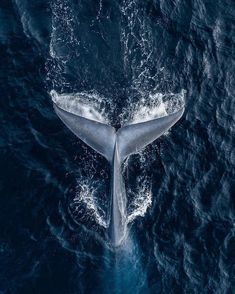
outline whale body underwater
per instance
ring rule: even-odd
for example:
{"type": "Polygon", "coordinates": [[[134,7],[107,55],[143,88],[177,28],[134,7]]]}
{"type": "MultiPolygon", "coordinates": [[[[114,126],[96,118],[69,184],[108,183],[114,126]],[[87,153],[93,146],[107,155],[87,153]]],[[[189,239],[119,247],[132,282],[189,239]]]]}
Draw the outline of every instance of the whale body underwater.
{"type": "Polygon", "coordinates": [[[170,129],[182,116],[184,112],[184,107],[173,113],[162,117],[139,123],[125,125],[117,130],[110,125],[71,113],[61,108],[55,103],[53,103],[55,112],[61,120],[75,135],[85,143],[107,159],[111,168],[111,190],[110,213],[110,219],[108,229],[111,245],[114,247],[119,247],[125,238],[127,233],[127,225],[126,206],[127,200],[124,180],[123,178],[121,165],[125,158],[139,151],[154,141],[170,129]]]}

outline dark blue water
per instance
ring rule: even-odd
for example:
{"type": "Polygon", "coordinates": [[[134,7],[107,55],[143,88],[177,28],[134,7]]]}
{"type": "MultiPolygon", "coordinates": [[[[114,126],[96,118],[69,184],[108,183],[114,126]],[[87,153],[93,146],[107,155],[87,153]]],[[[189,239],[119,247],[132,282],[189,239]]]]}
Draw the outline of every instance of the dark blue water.
{"type": "Polygon", "coordinates": [[[0,293],[44,293],[211,293],[222,294],[235,292],[235,62],[235,2],[231,0],[192,1],[188,0],[121,0],[0,0],[0,115],[1,119],[0,132],[0,293]],[[131,118],[150,111],[156,103],[174,108],[178,101],[184,99],[186,107],[183,118],[171,131],[141,153],[131,156],[125,169],[125,177],[129,195],[129,236],[120,250],[114,251],[107,243],[105,224],[107,208],[109,204],[109,167],[105,160],[77,139],[62,124],[53,111],[51,92],[60,97],[63,93],[69,104],[71,98],[79,96],[90,105],[96,105],[104,116],[114,125],[119,125],[131,118]]]}

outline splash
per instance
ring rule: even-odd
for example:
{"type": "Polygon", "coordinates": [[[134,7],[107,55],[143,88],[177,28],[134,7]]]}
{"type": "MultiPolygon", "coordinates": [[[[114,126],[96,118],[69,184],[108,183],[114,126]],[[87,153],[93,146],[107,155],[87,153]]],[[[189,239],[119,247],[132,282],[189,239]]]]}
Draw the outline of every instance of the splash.
{"type": "Polygon", "coordinates": [[[81,209],[83,217],[84,215],[82,207],[82,204],[85,205],[85,210],[88,215],[93,217],[96,221],[99,226],[106,228],[108,227],[107,222],[105,219],[105,213],[97,201],[96,196],[96,192],[97,192],[94,185],[90,186],[92,185],[87,181],[82,181],[84,182],[79,182],[76,194],[71,205],[73,209],[73,214],[75,215],[80,213],[79,209],[80,211],[81,209]]]}
{"type": "MultiPolygon", "coordinates": [[[[123,110],[119,117],[121,125],[139,123],[162,117],[177,111],[185,106],[185,96],[186,92],[183,88],[179,94],[169,93],[165,94],[159,93],[151,93],[148,95],[141,96],[138,102],[123,110]]],[[[84,92],[74,93],[60,94],[53,90],[49,93],[54,103],[64,110],[77,115],[96,121],[103,123],[110,124],[110,115],[107,110],[115,107],[104,97],[95,92],[91,93],[84,92]]]]}
{"type": "Polygon", "coordinates": [[[163,117],[174,112],[175,112],[184,106],[185,97],[184,99],[185,91],[183,90],[178,94],[169,93],[171,94],[164,94],[160,93],[150,94],[147,99],[142,98],[133,112],[133,116],[131,124],[132,123],[139,123],[158,118],[163,117]]]}
{"type": "Polygon", "coordinates": [[[185,106],[185,98],[186,92],[183,88],[180,93],[155,93],[157,92],[149,93],[143,93],[140,97],[139,101],[135,103],[129,103],[131,106],[122,113],[120,117],[122,121],[122,125],[129,124],[134,124],[143,122],[159,118],[173,113],[179,110],[185,106]]]}
{"type": "MultiPolygon", "coordinates": [[[[134,199],[129,208],[129,212],[127,218],[127,220],[128,224],[133,222],[137,217],[144,217],[149,207],[151,207],[152,201],[152,193],[150,185],[149,186],[148,182],[146,178],[142,181],[139,179],[137,180],[138,184],[138,188],[137,186],[138,191],[137,195],[134,195],[133,199],[134,199]]],[[[129,191],[129,194],[131,194],[131,191],[129,191]]]]}
{"type": "Polygon", "coordinates": [[[102,99],[103,98],[98,95],[94,94],[83,93],[69,94],[58,94],[55,90],[51,90],[50,94],[54,103],[56,104],[62,109],[69,112],[91,120],[97,121],[103,123],[109,123],[108,118],[105,114],[105,110],[102,106],[102,99]]]}

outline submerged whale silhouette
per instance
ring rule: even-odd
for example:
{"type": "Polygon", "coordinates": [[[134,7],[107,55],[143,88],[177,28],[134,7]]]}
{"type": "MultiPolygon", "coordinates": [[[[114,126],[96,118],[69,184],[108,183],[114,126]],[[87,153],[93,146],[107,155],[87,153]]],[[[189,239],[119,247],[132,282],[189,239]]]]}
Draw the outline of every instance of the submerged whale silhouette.
{"type": "Polygon", "coordinates": [[[126,195],[124,181],[121,168],[121,164],[126,157],[139,151],[158,138],[168,130],[182,117],[184,111],[184,107],[172,114],[159,118],[144,122],[134,124],[130,124],[122,127],[116,131],[112,126],[77,115],[71,113],[64,110],[54,103],[54,109],[57,115],[68,128],[79,138],[88,145],[107,159],[111,166],[112,179],[111,186],[110,224],[109,222],[108,231],[112,245],[116,247],[120,246],[126,235],[127,229],[126,202],[126,195]]]}

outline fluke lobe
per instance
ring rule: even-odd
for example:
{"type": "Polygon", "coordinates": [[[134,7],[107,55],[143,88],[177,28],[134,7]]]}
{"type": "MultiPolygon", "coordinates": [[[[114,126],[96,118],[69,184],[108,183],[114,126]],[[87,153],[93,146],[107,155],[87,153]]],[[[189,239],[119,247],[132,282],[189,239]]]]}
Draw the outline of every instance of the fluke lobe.
{"type": "Polygon", "coordinates": [[[126,194],[124,180],[122,175],[121,164],[126,157],[137,152],[158,138],[168,130],[182,117],[184,111],[184,107],[172,114],[163,117],[140,123],[126,125],[116,131],[112,126],[77,115],[73,114],[62,109],[54,103],[54,109],[57,115],[68,128],[79,138],[88,145],[107,159],[110,164],[112,176],[111,189],[110,220],[108,230],[111,242],[114,247],[120,246],[125,237],[127,230],[126,199],[126,194]]]}

